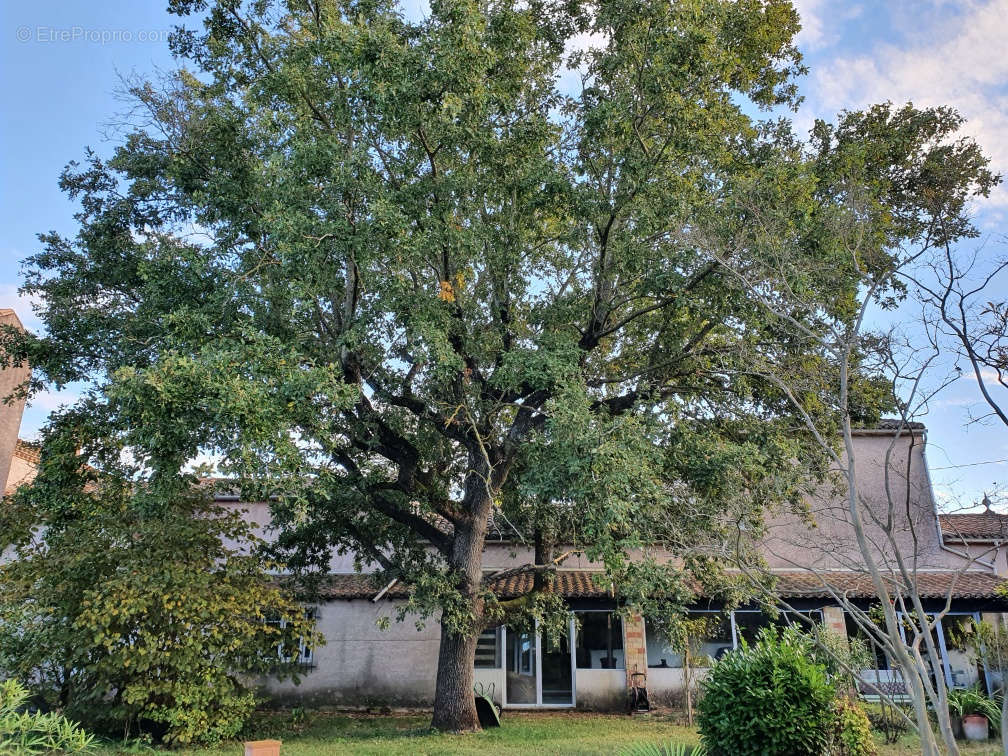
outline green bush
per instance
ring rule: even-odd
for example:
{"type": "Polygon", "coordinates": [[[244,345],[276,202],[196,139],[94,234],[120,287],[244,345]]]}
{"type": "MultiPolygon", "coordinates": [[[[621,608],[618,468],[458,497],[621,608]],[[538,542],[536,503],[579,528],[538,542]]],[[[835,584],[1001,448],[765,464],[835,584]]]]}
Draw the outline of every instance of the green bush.
{"type": "MultiPolygon", "coordinates": [[[[32,681],[33,692],[48,699],[93,732],[130,736],[143,732],[173,744],[214,742],[235,737],[257,702],[248,682],[263,674],[294,675],[301,640],[316,646],[322,640],[304,610],[268,574],[271,565],[250,552],[256,543],[251,528],[239,515],[196,497],[177,497],[160,511],[146,512],[134,505],[140,486],[119,490],[106,478],[74,500],[69,496],[51,502],[44,476],[18,493],[32,521],[49,523],[42,535],[19,543],[15,559],[0,565],[0,675],[32,681]],[[61,514],[57,503],[74,516],[61,514]]],[[[53,487],[53,500],[65,489],[53,487]]]]}
{"type": "Polygon", "coordinates": [[[837,756],[875,756],[877,749],[872,735],[870,721],[864,709],[854,701],[847,699],[841,699],[836,702],[835,713],[835,728],[831,753],[837,756]]]}
{"type": "Polygon", "coordinates": [[[698,722],[703,741],[711,755],[781,754],[785,756],[820,755],[828,750],[835,727],[834,703],[835,691],[824,667],[812,660],[812,640],[792,628],[765,628],[754,645],[745,644],[716,663],[704,683],[702,697],[698,707],[698,722]]]}
{"type": "Polygon", "coordinates": [[[0,681],[0,754],[37,754],[59,752],[79,753],[92,749],[94,738],[74,723],[55,713],[34,713],[21,711],[30,693],[15,680],[0,681]]]}

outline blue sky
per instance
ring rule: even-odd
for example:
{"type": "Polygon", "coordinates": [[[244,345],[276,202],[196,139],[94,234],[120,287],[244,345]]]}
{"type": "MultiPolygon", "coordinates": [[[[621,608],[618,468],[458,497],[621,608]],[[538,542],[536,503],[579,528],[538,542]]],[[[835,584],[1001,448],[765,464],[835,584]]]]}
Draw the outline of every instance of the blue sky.
{"type": "MultiPolygon", "coordinates": [[[[72,233],[74,207],[57,188],[58,175],[67,161],[81,157],[85,145],[107,154],[106,126],[126,107],[116,96],[122,75],[147,74],[174,66],[165,37],[177,20],[166,13],[160,0],[124,2],[72,0],[36,0],[30,3],[0,3],[0,74],[5,107],[0,115],[0,192],[0,307],[14,307],[28,327],[35,325],[30,302],[18,296],[20,260],[37,250],[36,233],[51,230],[72,233]]],[[[799,129],[806,129],[816,117],[832,118],[838,110],[886,100],[926,105],[951,104],[969,119],[965,131],[980,140],[997,170],[1008,174],[1008,60],[1003,47],[1008,25],[1008,0],[944,2],[940,0],[888,0],[884,3],[798,0],[804,26],[798,41],[811,70],[802,85],[806,100],[795,120],[799,129]]],[[[929,460],[937,492],[947,506],[957,508],[978,500],[986,490],[1008,485],[1008,430],[995,424],[966,424],[968,414],[982,412],[974,381],[963,377],[940,396],[924,419],[929,428],[929,460]]],[[[1003,247],[1008,190],[1001,186],[989,200],[975,207],[976,219],[991,255],[1003,247]]],[[[32,437],[52,408],[75,397],[73,390],[38,396],[26,413],[22,435],[32,437]]],[[[410,12],[416,13],[423,0],[410,0],[410,12]]],[[[999,496],[996,501],[1008,512],[1008,498],[999,496]]],[[[990,297],[1003,299],[1008,292],[1000,291],[990,297]]]]}

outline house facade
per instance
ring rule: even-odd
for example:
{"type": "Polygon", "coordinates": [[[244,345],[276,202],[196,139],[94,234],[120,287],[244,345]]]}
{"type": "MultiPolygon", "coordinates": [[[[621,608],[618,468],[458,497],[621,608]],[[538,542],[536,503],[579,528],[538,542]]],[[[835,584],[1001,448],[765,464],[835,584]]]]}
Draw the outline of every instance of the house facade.
{"type": "MultiPolygon", "coordinates": [[[[883,422],[876,428],[858,431],[854,437],[858,498],[867,514],[869,548],[896,597],[906,589],[897,551],[912,568],[912,577],[928,611],[948,610],[934,632],[943,659],[938,673],[952,686],[963,687],[984,682],[984,673],[962,641],[962,630],[978,619],[999,623],[1008,606],[997,590],[1008,575],[1008,516],[988,511],[977,514],[938,515],[927,469],[925,428],[883,422]]],[[[475,666],[476,682],[503,707],[621,709],[634,674],[644,674],[651,699],[658,703],[674,703],[683,693],[684,665],[654,622],[621,612],[620,586],[601,580],[602,569],[574,549],[556,571],[552,589],[563,597],[571,613],[566,635],[557,640],[504,627],[490,628],[479,638],[475,666]]],[[[438,622],[395,622],[398,610],[408,598],[408,587],[397,583],[377,586],[369,575],[356,572],[354,555],[333,555],[316,603],[310,607],[327,642],[323,647],[302,649],[300,683],[263,679],[263,690],[276,701],[304,705],[367,706],[428,706],[433,702],[440,635],[438,622]]],[[[700,659],[716,659],[770,623],[816,621],[845,638],[860,631],[840,599],[866,610],[876,598],[848,517],[845,490],[826,485],[808,503],[808,513],[780,513],[770,518],[760,548],[776,594],[789,610],[772,618],[753,604],[728,610],[716,601],[700,597],[690,611],[713,620],[700,650],[700,659]]],[[[24,401],[0,405],[0,477],[8,494],[34,477],[39,450],[18,438],[24,401]]],[[[483,563],[488,575],[535,561],[529,547],[499,540],[486,543],[483,563]]],[[[270,506],[219,495],[220,504],[241,509],[269,538],[270,506]]],[[[528,594],[531,577],[526,573],[501,578],[492,587],[502,599],[528,594]]],[[[877,654],[874,667],[861,672],[865,680],[892,683],[893,672],[883,654],[877,654]]],[[[0,395],[7,395],[26,378],[26,370],[0,371],[0,395]]],[[[0,311],[0,322],[21,325],[12,310],[0,311]]]]}
{"type": "MultiPolygon", "coordinates": [[[[982,620],[1000,623],[1008,605],[997,591],[1005,578],[1004,559],[990,558],[990,543],[954,544],[947,517],[938,515],[926,463],[926,430],[918,424],[901,430],[898,424],[884,422],[875,428],[858,431],[854,438],[859,500],[866,513],[868,546],[894,596],[906,593],[906,578],[896,557],[898,551],[929,613],[946,611],[934,633],[943,660],[938,673],[954,688],[986,683],[985,673],[963,640],[970,623],[982,620]],[[880,526],[890,514],[892,526],[880,526]]],[[[478,641],[475,682],[506,708],[622,709],[633,673],[644,673],[652,702],[674,704],[683,696],[684,662],[647,617],[622,616],[619,586],[597,580],[601,569],[575,550],[556,571],[553,586],[571,609],[567,635],[558,641],[505,627],[488,629],[478,641]]],[[[305,672],[299,684],[264,681],[267,692],[277,700],[304,705],[373,706],[429,706],[433,701],[440,632],[438,623],[395,622],[397,611],[408,596],[408,587],[400,584],[376,585],[367,574],[355,573],[353,555],[334,557],[314,610],[327,645],[303,652],[305,672]],[[387,618],[388,630],[377,628],[387,618]]],[[[700,598],[689,611],[712,619],[710,635],[702,640],[701,658],[716,659],[769,624],[815,621],[844,638],[862,633],[843,602],[867,610],[877,601],[849,519],[845,491],[826,486],[808,504],[808,515],[784,513],[771,517],[760,548],[777,595],[789,608],[777,616],[767,615],[755,603],[728,611],[716,601],[700,598]]],[[[534,561],[528,548],[514,543],[487,542],[483,565],[488,575],[534,561]]],[[[868,695],[881,685],[899,687],[890,661],[879,651],[873,668],[862,670],[863,692],[868,695]]],[[[531,575],[511,575],[492,586],[501,598],[521,596],[531,589],[531,575]]],[[[268,505],[231,503],[246,508],[253,522],[269,525],[268,505]]],[[[1005,517],[991,513],[981,516],[985,534],[1005,517]]]]}

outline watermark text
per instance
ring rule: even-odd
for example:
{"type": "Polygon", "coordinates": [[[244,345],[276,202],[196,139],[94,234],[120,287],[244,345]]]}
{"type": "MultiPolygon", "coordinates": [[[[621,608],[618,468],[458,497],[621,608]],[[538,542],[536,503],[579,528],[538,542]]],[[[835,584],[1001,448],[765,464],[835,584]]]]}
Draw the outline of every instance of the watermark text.
{"type": "Polygon", "coordinates": [[[57,43],[83,43],[104,45],[109,44],[128,43],[167,42],[172,31],[165,29],[138,30],[128,29],[91,28],[81,26],[55,27],[38,25],[40,26],[22,26],[17,29],[16,34],[18,42],[57,43]]]}

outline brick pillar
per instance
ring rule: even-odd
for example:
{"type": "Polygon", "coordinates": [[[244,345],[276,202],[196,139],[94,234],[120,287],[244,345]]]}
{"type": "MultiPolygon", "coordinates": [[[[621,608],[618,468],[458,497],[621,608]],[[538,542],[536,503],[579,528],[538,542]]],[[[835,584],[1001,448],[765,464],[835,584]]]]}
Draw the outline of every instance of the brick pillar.
{"type": "Polygon", "coordinates": [[[824,624],[827,630],[845,639],[847,638],[846,625],[844,613],[841,607],[835,606],[826,606],[822,608],[824,620],[824,624]]]}
{"type": "Polygon", "coordinates": [[[646,649],[644,619],[639,615],[634,614],[624,620],[623,624],[624,630],[624,652],[627,682],[628,688],[631,684],[633,671],[647,673],[647,653],[646,649]]]}

